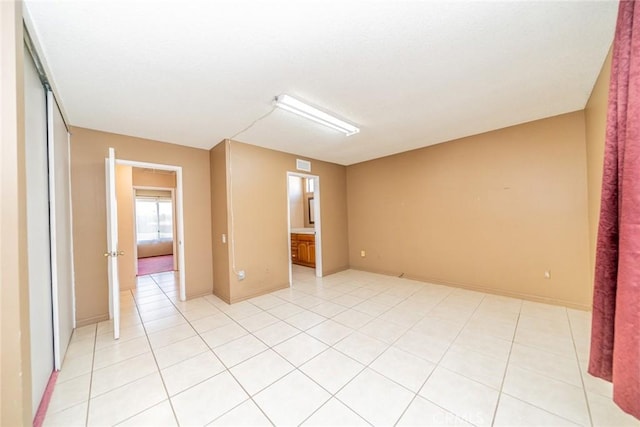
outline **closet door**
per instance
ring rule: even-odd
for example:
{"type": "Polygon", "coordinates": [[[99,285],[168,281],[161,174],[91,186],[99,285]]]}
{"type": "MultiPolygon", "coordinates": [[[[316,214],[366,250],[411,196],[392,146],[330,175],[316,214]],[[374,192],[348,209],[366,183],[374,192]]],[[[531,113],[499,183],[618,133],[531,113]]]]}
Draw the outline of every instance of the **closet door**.
{"type": "Polygon", "coordinates": [[[74,310],[73,262],[72,253],[72,229],[71,218],[69,137],[67,129],[52,92],[47,91],[48,136],[49,178],[50,210],[52,287],[54,344],[55,369],[60,369],[75,325],[74,310]]]}
{"type": "Polygon", "coordinates": [[[35,414],[54,368],[52,305],[51,282],[49,196],[47,133],[46,94],[29,52],[25,48],[24,59],[24,83],[26,183],[28,263],[29,285],[29,300],[32,382],[32,407],[35,414]]]}

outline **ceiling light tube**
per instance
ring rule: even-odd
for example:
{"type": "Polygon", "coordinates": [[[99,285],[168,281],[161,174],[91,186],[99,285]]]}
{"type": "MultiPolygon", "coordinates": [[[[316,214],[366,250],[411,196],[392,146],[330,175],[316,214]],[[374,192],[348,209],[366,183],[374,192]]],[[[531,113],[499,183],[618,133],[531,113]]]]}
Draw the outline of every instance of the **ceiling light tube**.
{"type": "Polygon", "coordinates": [[[316,108],[294,98],[288,95],[280,95],[275,98],[275,105],[278,107],[333,129],[342,132],[347,136],[355,134],[359,132],[359,128],[332,115],[322,111],[316,108]]]}

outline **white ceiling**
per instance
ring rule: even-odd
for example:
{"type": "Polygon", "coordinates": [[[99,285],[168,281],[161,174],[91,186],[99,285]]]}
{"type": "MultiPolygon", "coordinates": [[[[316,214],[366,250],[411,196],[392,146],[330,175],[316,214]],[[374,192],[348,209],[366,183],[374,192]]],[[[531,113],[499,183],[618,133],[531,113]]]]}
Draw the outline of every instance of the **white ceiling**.
{"type": "Polygon", "coordinates": [[[242,130],[272,109],[272,99],[285,92],[330,111],[362,127],[359,134],[348,137],[278,109],[235,138],[240,141],[345,165],[584,108],[612,41],[617,11],[617,1],[499,2],[366,0],[316,1],[156,1],[26,0],[28,19],[69,122],[73,125],[207,149],[242,130]]]}

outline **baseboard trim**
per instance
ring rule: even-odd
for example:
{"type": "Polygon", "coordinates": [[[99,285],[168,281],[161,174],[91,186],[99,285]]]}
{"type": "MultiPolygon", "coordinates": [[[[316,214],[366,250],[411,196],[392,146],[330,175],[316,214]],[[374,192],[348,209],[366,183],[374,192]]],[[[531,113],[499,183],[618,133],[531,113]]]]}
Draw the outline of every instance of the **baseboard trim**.
{"type": "MultiPolygon", "coordinates": [[[[428,283],[470,290],[525,300],[570,308],[583,311],[592,311],[592,305],[586,305],[569,301],[518,292],[508,291],[482,286],[459,283],[429,278],[407,275],[403,275],[402,278],[428,283]]],[[[349,269],[390,276],[399,277],[399,274],[385,271],[377,271],[374,269],[369,269],[358,267],[351,267],[349,269]]]]}
{"type": "Polygon", "coordinates": [[[78,328],[89,325],[101,322],[107,320],[109,320],[109,315],[107,314],[102,314],[104,315],[100,315],[91,317],[84,319],[80,319],[76,321],[76,328],[78,328]]]}

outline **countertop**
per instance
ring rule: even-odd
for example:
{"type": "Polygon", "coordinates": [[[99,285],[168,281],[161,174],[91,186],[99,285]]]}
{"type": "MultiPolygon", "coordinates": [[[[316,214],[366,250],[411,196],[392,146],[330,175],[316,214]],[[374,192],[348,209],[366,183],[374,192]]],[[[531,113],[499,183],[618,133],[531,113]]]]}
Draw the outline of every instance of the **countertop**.
{"type": "Polygon", "coordinates": [[[291,234],[315,234],[315,229],[313,228],[292,228],[290,231],[291,234]]]}

